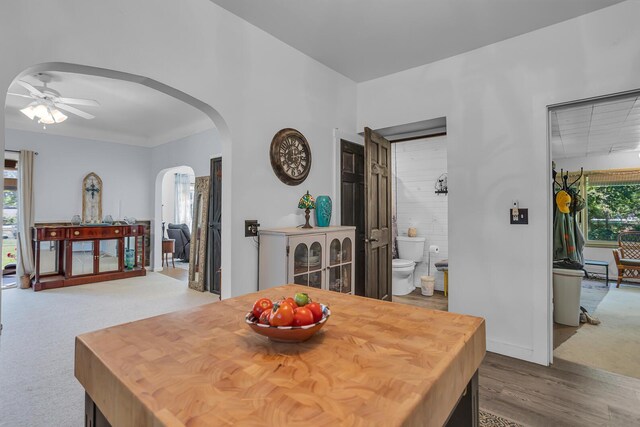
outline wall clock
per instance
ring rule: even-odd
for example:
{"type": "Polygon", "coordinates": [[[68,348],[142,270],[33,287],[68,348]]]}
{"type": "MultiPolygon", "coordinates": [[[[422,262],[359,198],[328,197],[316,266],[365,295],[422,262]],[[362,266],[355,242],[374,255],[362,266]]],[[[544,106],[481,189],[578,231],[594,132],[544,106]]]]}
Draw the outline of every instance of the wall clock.
{"type": "Polygon", "coordinates": [[[302,183],[308,176],[311,166],[311,151],[308,143],[305,137],[297,130],[290,128],[285,128],[276,133],[272,141],[270,149],[270,158],[272,167],[275,173],[281,181],[288,185],[294,186],[302,183]]]}

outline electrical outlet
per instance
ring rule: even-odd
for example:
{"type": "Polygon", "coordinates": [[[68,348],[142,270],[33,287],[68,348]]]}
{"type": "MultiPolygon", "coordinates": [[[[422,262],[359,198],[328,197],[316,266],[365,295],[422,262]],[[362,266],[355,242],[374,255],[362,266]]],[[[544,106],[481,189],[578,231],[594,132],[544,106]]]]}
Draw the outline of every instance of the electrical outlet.
{"type": "Polygon", "coordinates": [[[513,209],[510,209],[510,224],[528,224],[528,209],[526,208],[519,208],[516,215],[514,215],[513,209]]]}
{"type": "Polygon", "coordinates": [[[257,220],[245,220],[245,237],[254,237],[258,236],[258,230],[260,225],[257,220]]]}

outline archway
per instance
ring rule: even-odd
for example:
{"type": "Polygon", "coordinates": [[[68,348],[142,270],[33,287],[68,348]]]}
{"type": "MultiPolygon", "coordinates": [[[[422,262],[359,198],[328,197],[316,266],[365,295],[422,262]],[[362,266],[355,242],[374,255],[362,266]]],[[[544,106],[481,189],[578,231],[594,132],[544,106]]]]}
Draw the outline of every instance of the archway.
{"type": "MultiPolygon", "coordinates": [[[[225,159],[225,166],[227,173],[223,175],[223,188],[231,189],[231,142],[229,129],[225,121],[215,108],[188,94],[150,78],[126,72],[77,64],[57,62],[51,62],[34,65],[24,70],[15,77],[14,81],[26,75],[49,71],[55,71],[96,76],[136,83],[158,91],[181,101],[199,110],[211,119],[219,136],[221,148],[216,149],[212,148],[210,154],[211,159],[222,152],[225,159]]],[[[159,233],[156,229],[160,226],[158,221],[161,217],[160,209],[154,208],[151,226],[151,242],[153,242],[153,248],[154,270],[160,264],[161,244],[161,236],[156,238],[159,233]]],[[[223,298],[231,295],[231,271],[230,251],[224,251],[222,259],[222,267],[225,271],[222,288],[224,289],[223,298]]],[[[231,216],[230,207],[230,191],[222,191],[222,221],[226,222],[231,216]]],[[[231,234],[229,229],[223,227],[222,238],[223,247],[230,248],[231,244],[231,234]]],[[[155,196],[158,197],[157,190],[155,196]]]]}

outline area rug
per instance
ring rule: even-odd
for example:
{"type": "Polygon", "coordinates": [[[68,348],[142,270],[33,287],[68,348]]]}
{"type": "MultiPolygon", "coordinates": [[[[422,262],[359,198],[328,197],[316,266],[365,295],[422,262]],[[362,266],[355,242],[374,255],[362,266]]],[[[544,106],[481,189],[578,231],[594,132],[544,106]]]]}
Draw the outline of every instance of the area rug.
{"type": "Polygon", "coordinates": [[[494,414],[486,411],[480,410],[479,416],[480,426],[483,427],[523,427],[519,424],[494,414]]]}
{"type": "Polygon", "coordinates": [[[74,376],[74,340],[76,335],[102,328],[217,301],[218,297],[208,292],[199,292],[189,289],[176,279],[150,272],[147,276],[36,292],[30,289],[11,289],[2,291],[2,320],[4,328],[0,340],[0,427],[28,426],[32,427],[49,426],[81,427],[84,423],[84,391],[74,376]]]}
{"type": "Polygon", "coordinates": [[[554,357],[624,375],[633,377],[640,378],[640,364],[637,359],[640,352],[640,287],[624,286],[610,289],[593,313],[602,321],[600,325],[583,324],[578,331],[554,351],[554,357]]]}

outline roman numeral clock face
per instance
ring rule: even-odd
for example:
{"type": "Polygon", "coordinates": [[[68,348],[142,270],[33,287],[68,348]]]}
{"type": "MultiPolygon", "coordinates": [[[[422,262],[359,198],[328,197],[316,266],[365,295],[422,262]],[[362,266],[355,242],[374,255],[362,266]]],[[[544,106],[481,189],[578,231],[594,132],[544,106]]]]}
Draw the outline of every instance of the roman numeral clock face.
{"type": "Polygon", "coordinates": [[[306,178],[310,170],[311,164],[311,154],[308,142],[304,136],[297,130],[288,128],[280,131],[275,135],[272,141],[270,153],[271,163],[275,173],[281,181],[289,185],[297,185],[303,182],[306,178]]]}

